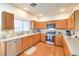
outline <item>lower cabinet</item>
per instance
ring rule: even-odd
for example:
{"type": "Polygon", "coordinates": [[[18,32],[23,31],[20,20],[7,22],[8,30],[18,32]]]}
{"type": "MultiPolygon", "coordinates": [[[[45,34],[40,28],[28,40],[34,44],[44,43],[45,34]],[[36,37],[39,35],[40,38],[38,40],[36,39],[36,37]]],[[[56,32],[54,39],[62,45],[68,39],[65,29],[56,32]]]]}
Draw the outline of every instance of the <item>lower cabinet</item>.
{"type": "Polygon", "coordinates": [[[45,41],[43,42],[47,41],[45,39],[46,35],[43,33],[37,33],[39,34],[29,35],[31,36],[26,36],[22,38],[10,40],[3,43],[0,43],[0,55],[13,56],[15,56],[19,54],[28,48],[32,46],[38,42],[39,42],[41,38],[41,41],[45,41]]]}
{"type": "Polygon", "coordinates": [[[22,41],[23,45],[22,49],[23,51],[28,48],[32,46],[33,44],[33,36],[26,36],[25,38],[24,36],[22,41]]]}
{"type": "Polygon", "coordinates": [[[41,33],[40,36],[40,41],[45,42],[46,42],[46,34],[45,33],[41,33]]]}
{"type": "Polygon", "coordinates": [[[28,37],[28,45],[30,48],[33,44],[33,35],[29,36],[28,37]]]}
{"type": "Polygon", "coordinates": [[[5,48],[6,48],[5,55],[10,56],[15,56],[22,52],[22,39],[14,39],[16,40],[11,40],[6,42],[5,45],[6,43],[5,48]]]}
{"type": "Polygon", "coordinates": [[[28,37],[23,37],[22,44],[23,44],[22,49],[23,51],[29,47],[28,45],[29,41],[28,43],[28,37]]]}
{"type": "Polygon", "coordinates": [[[5,56],[5,42],[0,42],[0,56],[5,56]]]}
{"type": "Polygon", "coordinates": [[[39,39],[40,34],[37,34],[33,35],[33,44],[36,44],[38,42],[39,42],[40,37],[39,39]]]}
{"type": "Polygon", "coordinates": [[[64,36],[61,35],[56,35],[55,38],[55,44],[61,46],[63,45],[63,40],[62,42],[63,38],[62,37],[64,36]]]}

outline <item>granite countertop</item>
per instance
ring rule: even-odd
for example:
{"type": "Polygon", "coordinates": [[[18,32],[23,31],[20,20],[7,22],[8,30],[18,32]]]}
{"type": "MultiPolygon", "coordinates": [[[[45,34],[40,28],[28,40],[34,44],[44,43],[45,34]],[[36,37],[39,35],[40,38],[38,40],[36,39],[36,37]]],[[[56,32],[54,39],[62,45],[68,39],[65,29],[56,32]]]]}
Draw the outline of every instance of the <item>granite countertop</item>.
{"type": "Polygon", "coordinates": [[[8,33],[7,37],[0,38],[0,42],[9,41],[9,40],[18,39],[23,37],[32,35],[37,34],[37,32],[35,33],[25,33],[23,34],[24,33],[20,34],[16,35],[18,34],[15,35],[11,34],[13,35],[9,34],[11,35],[10,37],[8,33]]]}
{"type": "Polygon", "coordinates": [[[63,35],[68,47],[72,55],[76,55],[79,56],[79,38],[75,38],[64,35],[63,35]]]}

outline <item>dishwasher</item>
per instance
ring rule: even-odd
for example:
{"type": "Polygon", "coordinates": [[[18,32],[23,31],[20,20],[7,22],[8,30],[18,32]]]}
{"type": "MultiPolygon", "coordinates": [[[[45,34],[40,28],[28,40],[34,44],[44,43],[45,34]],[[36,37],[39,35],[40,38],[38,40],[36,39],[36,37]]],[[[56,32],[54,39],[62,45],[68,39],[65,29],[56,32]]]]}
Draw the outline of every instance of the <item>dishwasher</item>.
{"type": "Polygon", "coordinates": [[[13,39],[15,40],[10,40],[6,42],[6,44],[5,49],[6,47],[5,51],[5,55],[8,56],[15,56],[22,52],[22,39],[13,39]]]}

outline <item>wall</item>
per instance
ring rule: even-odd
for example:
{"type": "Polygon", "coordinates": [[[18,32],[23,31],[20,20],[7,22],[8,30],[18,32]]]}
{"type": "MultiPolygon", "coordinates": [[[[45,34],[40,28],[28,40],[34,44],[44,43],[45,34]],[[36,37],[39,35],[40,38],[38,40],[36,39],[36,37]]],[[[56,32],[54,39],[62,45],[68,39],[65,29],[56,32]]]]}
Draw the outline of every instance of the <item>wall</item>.
{"type": "Polygon", "coordinates": [[[25,11],[18,8],[10,4],[4,3],[6,4],[0,3],[0,28],[1,26],[2,14],[3,11],[6,11],[14,14],[14,19],[21,20],[31,20],[33,17],[29,14],[25,12],[25,11]]]}
{"type": "MultiPolygon", "coordinates": [[[[5,11],[12,13],[13,13],[15,18],[13,19],[18,19],[23,20],[21,19],[26,20],[28,18],[29,14],[28,14],[24,11],[18,8],[13,6],[13,5],[5,3],[6,4],[0,4],[0,17],[3,17],[2,16],[2,12],[5,11]]],[[[3,18],[1,18],[1,19],[2,19],[3,18]]]]}

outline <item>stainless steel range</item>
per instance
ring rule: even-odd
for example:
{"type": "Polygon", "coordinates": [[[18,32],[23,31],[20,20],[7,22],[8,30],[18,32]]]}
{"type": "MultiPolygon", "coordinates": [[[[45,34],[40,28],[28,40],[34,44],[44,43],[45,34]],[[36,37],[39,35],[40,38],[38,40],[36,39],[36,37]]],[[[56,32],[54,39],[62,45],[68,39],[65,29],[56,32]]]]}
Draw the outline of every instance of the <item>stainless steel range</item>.
{"type": "Polygon", "coordinates": [[[46,33],[46,42],[50,44],[54,43],[55,41],[55,39],[56,29],[51,28],[47,30],[46,33]]]}

